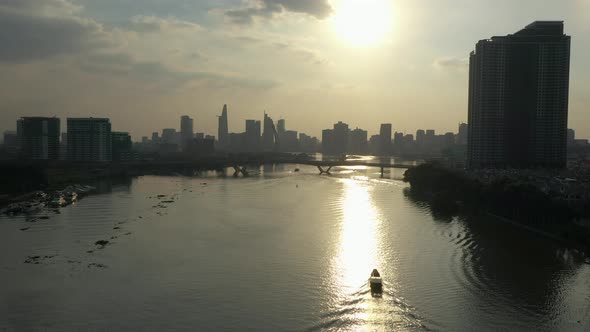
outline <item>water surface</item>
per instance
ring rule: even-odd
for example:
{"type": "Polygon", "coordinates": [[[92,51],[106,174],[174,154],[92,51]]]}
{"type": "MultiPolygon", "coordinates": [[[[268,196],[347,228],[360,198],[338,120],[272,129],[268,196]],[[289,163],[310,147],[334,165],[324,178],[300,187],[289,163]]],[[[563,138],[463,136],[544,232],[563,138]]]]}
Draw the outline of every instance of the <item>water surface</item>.
{"type": "Polygon", "coordinates": [[[50,210],[27,216],[0,218],[0,330],[88,330],[313,331],[532,330],[590,331],[590,267],[573,252],[546,239],[498,221],[481,218],[434,219],[428,207],[405,196],[401,170],[389,170],[381,180],[379,170],[356,167],[335,169],[332,176],[318,176],[315,167],[299,166],[301,172],[294,172],[295,166],[265,166],[255,176],[245,179],[206,174],[201,177],[169,176],[145,176],[121,185],[103,184],[105,193],[88,197],[56,214],[50,210]],[[366,281],[372,269],[377,267],[386,281],[383,297],[372,297],[366,281]],[[93,244],[99,240],[111,241],[105,248],[93,244]],[[49,219],[29,222],[45,214],[49,219]]]}

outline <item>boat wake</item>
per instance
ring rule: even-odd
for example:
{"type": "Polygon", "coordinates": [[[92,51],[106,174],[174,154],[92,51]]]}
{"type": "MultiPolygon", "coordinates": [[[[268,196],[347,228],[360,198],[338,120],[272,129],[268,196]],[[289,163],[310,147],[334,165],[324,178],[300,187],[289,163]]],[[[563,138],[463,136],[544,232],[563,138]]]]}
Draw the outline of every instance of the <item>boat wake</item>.
{"type": "Polygon", "coordinates": [[[383,282],[383,286],[382,291],[378,293],[372,292],[368,285],[364,284],[358,288],[358,290],[348,295],[328,311],[319,316],[319,323],[305,330],[310,332],[317,331],[364,330],[394,330],[417,331],[426,331],[430,330],[423,324],[423,321],[414,308],[410,305],[402,298],[396,295],[393,286],[383,282]]]}

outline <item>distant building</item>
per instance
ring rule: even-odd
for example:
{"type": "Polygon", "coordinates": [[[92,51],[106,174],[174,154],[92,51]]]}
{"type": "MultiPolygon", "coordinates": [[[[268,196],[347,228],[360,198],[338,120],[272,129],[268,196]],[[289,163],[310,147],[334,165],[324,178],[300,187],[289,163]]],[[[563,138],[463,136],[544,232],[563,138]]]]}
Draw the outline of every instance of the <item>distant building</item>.
{"type": "Polygon", "coordinates": [[[112,144],[112,161],[129,161],[135,159],[134,153],[132,147],[132,143],[131,136],[126,132],[111,132],[112,144]]]}
{"type": "Polygon", "coordinates": [[[468,139],[468,126],[466,123],[463,123],[459,124],[458,132],[457,136],[456,143],[460,145],[467,145],[468,139]]]}
{"type": "Polygon", "coordinates": [[[317,138],[309,136],[303,133],[299,133],[299,141],[300,151],[303,152],[317,152],[319,143],[317,138]]]}
{"type": "Polygon", "coordinates": [[[186,115],[185,115],[181,117],[180,127],[181,145],[182,149],[185,150],[187,146],[192,140],[194,137],[194,120],[188,116],[186,115]]]}
{"type": "Polygon", "coordinates": [[[22,157],[26,159],[39,160],[55,160],[59,159],[60,143],[60,119],[53,117],[23,117],[17,122],[18,134],[20,138],[20,146],[22,157]]]}
{"type": "Polygon", "coordinates": [[[158,144],[160,141],[159,134],[157,132],[153,132],[152,135],[151,140],[153,144],[158,144]]]}
{"type": "Polygon", "coordinates": [[[322,132],[322,152],[325,154],[333,154],[335,149],[334,146],[334,130],[330,129],[324,129],[322,132]]]}
{"type": "Polygon", "coordinates": [[[333,153],[338,154],[345,154],[348,149],[348,141],[349,129],[349,125],[340,121],[334,125],[333,132],[333,146],[334,150],[333,153]]]}
{"type": "Polygon", "coordinates": [[[3,139],[4,137],[3,143],[6,148],[18,148],[20,145],[20,140],[16,131],[6,131],[5,130],[3,139]]]}
{"type": "Polygon", "coordinates": [[[279,133],[281,151],[288,152],[297,152],[299,151],[299,147],[298,132],[296,131],[291,130],[287,130],[280,134],[279,133]]]}
{"type": "Polygon", "coordinates": [[[175,144],[176,142],[176,129],[171,128],[167,128],[162,130],[161,143],[168,144],[175,144]]]}
{"type": "Polygon", "coordinates": [[[278,134],[275,127],[273,120],[265,112],[264,116],[264,120],[262,138],[262,149],[265,151],[275,151],[278,147],[279,142],[278,139],[278,134]]]}
{"type": "Polygon", "coordinates": [[[349,132],[348,144],[347,151],[348,153],[357,154],[363,155],[368,153],[368,132],[361,129],[357,128],[349,132]]]}
{"type": "Polygon", "coordinates": [[[380,139],[379,154],[382,155],[390,155],[391,153],[392,131],[392,124],[381,124],[380,129],[380,139]]]}
{"type": "Polygon", "coordinates": [[[416,133],[416,145],[417,145],[419,149],[422,149],[424,147],[425,143],[425,131],[421,129],[418,129],[416,133]]]}
{"type": "Polygon", "coordinates": [[[245,146],[244,148],[245,152],[258,152],[260,149],[261,127],[261,122],[254,120],[245,120],[245,146]]]}
{"type": "Polygon", "coordinates": [[[575,130],[573,129],[568,129],[567,132],[567,145],[569,146],[573,146],[575,142],[576,139],[575,134],[575,130]]]}
{"type": "Polygon", "coordinates": [[[73,161],[82,161],[105,162],[112,160],[112,141],[111,124],[108,118],[67,118],[67,159],[73,161]]]}
{"type": "Polygon", "coordinates": [[[229,143],[229,135],[228,116],[228,112],[227,105],[224,104],[221,116],[218,117],[218,139],[219,147],[221,148],[225,148],[229,143]]]}
{"type": "Polygon", "coordinates": [[[284,133],[286,130],[286,123],[285,119],[279,119],[277,122],[277,131],[279,135],[282,133],[284,133]]]}
{"type": "Polygon", "coordinates": [[[514,34],[479,41],[470,56],[470,66],[468,116],[468,141],[467,166],[471,168],[486,168],[509,167],[524,168],[537,167],[560,168],[566,166],[566,154],[570,57],[570,37],[564,34],[564,23],[556,21],[536,21],[514,34]]]}

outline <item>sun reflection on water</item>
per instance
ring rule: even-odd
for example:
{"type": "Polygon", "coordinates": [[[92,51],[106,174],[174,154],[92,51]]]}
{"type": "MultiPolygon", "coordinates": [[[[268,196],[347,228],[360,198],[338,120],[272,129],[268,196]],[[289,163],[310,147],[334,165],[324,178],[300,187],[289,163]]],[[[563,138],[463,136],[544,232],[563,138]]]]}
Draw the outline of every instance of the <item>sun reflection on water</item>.
{"type": "Polygon", "coordinates": [[[342,179],[344,186],[344,198],[342,202],[342,208],[343,214],[341,222],[339,248],[335,260],[336,274],[340,277],[336,281],[342,290],[349,292],[353,292],[366,283],[372,268],[378,268],[377,264],[378,244],[377,233],[378,219],[376,209],[370,196],[371,185],[360,178],[358,179],[342,179]]]}

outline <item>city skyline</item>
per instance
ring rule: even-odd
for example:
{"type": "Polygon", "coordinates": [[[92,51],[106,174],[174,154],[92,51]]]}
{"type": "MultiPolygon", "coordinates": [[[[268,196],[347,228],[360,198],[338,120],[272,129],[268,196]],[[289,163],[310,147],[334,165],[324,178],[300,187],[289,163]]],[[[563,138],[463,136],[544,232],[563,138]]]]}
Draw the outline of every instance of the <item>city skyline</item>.
{"type": "MultiPolygon", "coordinates": [[[[175,127],[179,116],[188,115],[195,119],[195,131],[215,134],[220,104],[227,103],[243,119],[259,118],[265,110],[276,119],[289,118],[290,126],[317,137],[337,119],[376,133],[381,123],[392,123],[398,131],[412,133],[418,128],[434,128],[438,133],[455,130],[457,123],[466,122],[468,76],[467,59],[475,41],[483,36],[504,35],[520,29],[532,21],[544,19],[565,20],[567,34],[573,38],[569,125],[581,137],[590,137],[590,122],[586,111],[590,102],[585,91],[590,81],[590,45],[583,37],[587,31],[583,15],[589,4],[583,1],[525,1],[517,3],[501,1],[493,6],[456,0],[432,4],[421,1],[366,1],[365,9],[385,8],[392,18],[391,26],[370,25],[360,17],[348,17],[354,1],[319,1],[298,6],[296,1],[252,1],[248,4],[238,1],[203,1],[193,5],[170,0],[165,6],[131,0],[122,7],[106,0],[100,3],[84,0],[48,0],[43,2],[24,0],[0,5],[0,27],[15,34],[1,36],[5,46],[0,54],[0,71],[5,89],[0,94],[0,131],[13,130],[13,120],[21,116],[109,117],[118,130],[130,131],[134,141],[162,127],[175,127]],[[43,24],[42,37],[55,42],[48,45],[35,43],[29,27],[43,24]],[[362,24],[361,35],[346,29],[347,23],[355,21],[362,24]],[[366,38],[369,29],[382,29],[377,40],[366,38]],[[484,10],[487,20],[475,19],[484,10]],[[437,16],[443,10],[450,15],[437,16]]],[[[242,123],[229,122],[229,132],[240,131],[242,123]]]]}

